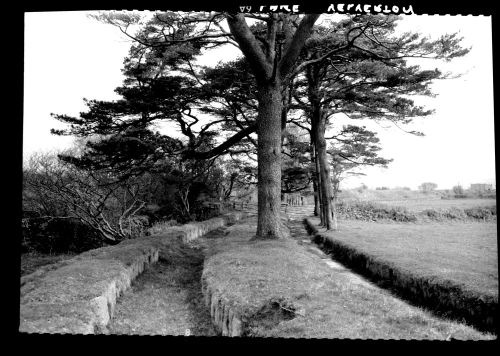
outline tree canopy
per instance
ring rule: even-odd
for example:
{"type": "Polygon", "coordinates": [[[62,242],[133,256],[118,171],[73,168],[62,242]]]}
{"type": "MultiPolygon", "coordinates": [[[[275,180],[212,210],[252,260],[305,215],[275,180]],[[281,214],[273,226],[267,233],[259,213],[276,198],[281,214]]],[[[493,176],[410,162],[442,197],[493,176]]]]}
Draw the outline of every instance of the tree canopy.
{"type": "MultiPolygon", "coordinates": [[[[143,172],[166,169],[162,162],[178,159],[192,161],[213,160],[223,155],[249,162],[249,169],[256,159],[259,197],[258,237],[274,238],[283,236],[280,225],[279,212],[281,192],[300,190],[313,181],[323,202],[323,218],[331,215],[329,205],[332,195],[326,141],[333,140],[333,163],[347,168],[349,159],[361,158],[365,164],[388,164],[388,160],[378,157],[373,134],[355,125],[343,129],[340,135],[327,138],[325,134],[336,114],[343,114],[355,119],[387,120],[400,127],[410,123],[414,117],[430,115],[432,111],[416,105],[411,97],[415,95],[431,95],[430,83],[448,76],[437,70],[425,70],[407,63],[408,58],[429,58],[449,60],[466,54],[469,50],[460,46],[461,39],[455,34],[448,34],[434,40],[412,33],[397,34],[395,30],[400,17],[391,15],[350,15],[337,22],[327,20],[315,25],[320,15],[217,13],[167,12],[155,12],[145,23],[137,14],[116,12],[102,13],[94,18],[113,25],[134,40],[123,67],[125,81],[116,91],[122,99],[114,101],[86,100],[87,110],[77,118],[64,115],[53,115],[57,119],[69,125],[67,130],[52,130],[55,134],[94,137],[80,157],[60,156],[64,160],[84,169],[115,170],[123,180],[143,172]],[[242,58],[210,68],[199,66],[196,62],[205,50],[231,44],[241,50],[242,58]],[[290,122],[310,133],[309,146],[292,139],[286,128],[290,122]],[[176,127],[179,135],[163,134],[154,129],[160,121],[176,127]],[[139,27],[133,34],[129,28],[139,27]]],[[[423,133],[408,131],[416,136],[423,133]]]]}

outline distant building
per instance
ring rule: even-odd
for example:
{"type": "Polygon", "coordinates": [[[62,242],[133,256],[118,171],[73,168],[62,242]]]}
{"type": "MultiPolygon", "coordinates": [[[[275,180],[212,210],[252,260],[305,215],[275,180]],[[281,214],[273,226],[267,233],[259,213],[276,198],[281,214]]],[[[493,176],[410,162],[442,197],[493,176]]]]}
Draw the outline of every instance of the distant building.
{"type": "Polygon", "coordinates": [[[490,192],[494,189],[493,188],[492,184],[471,184],[470,189],[473,192],[479,193],[490,192]]]}

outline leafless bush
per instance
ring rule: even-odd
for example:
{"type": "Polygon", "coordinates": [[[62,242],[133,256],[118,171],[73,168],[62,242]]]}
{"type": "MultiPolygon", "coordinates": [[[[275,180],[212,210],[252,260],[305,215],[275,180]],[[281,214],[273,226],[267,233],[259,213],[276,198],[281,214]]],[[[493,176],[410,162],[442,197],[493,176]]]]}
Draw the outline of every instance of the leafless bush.
{"type": "Polygon", "coordinates": [[[139,230],[143,230],[144,220],[137,217],[138,212],[145,206],[145,193],[143,187],[147,186],[143,180],[148,178],[130,178],[124,181],[117,182],[110,174],[81,170],[70,164],[60,161],[55,154],[35,154],[30,157],[23,170],[23,210],[32,214],[38,218],[43,217],[50,219],[75,218],[96,230],[104,240],[111,243],[115,243],[130,237],[139,230]]]}

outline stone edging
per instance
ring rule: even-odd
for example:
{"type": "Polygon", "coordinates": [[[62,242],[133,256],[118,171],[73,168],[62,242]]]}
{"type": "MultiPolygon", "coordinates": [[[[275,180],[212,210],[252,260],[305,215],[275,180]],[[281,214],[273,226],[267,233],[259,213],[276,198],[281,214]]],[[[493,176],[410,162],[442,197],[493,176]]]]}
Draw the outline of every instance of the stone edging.
{"type": "Polygon", "coordinates": [[[466,291],[461,287],[449,281],[439,281],[429,278],[419,277],[400,269],[381,259],[377,259],[343,243],[321,234],[310,220],[305,218],[304,223],[308,233],[313,235],[313,241],[325,251],[334,253],[335,259],[356,271],[384,284],[384,286],[393,289],[410,301],[419,305],[456,319],[461,319],[483,331],[496,333],[496,318],[498,310],[498,300],[491,296],[483,295],[470,291],[466,291]]]}
{"type": "Polygon", "coordinates": [[[205,278],[202,278],[202,291],[205,301],[205,305],[209,308],[212,321],[218,333],[224,336],[238,337],[244,335],[245,324],[240,315],[217,291],[210,287],[205,278]]]}
{"type": "Polygon", "coordinates": [[[117,298],[129,287],[134,279],[149,265],[158,261],[160,248],[174,238],[179,238],[186,242],[197,238],[210,231],[241,219],[244,214],[235,212],[205,221],[167,228],[161,234],[124,241],[117,245],[104,247],[84,252],[54,269],[47,269],[35,272],[21,279],[20,322],[19,331],[28,333],[87,334],[94,334],[107,325],[112,317],[117,298]]]}

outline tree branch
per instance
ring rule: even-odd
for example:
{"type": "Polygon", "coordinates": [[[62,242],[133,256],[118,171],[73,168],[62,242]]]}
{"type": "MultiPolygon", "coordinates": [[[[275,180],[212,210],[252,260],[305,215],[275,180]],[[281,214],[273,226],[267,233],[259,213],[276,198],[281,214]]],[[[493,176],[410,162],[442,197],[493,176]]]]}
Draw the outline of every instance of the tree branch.
{"type": "Polygon", "coordinates": [[[240,13],[235,15],[228,15],[227,20],[230,30],[239,46],[249,63],[255,76],[258,81],[266,81],[271,76],[272,70],[272,64],[267,61],[266,57],[253,34],[247,24],[243,14],[240,13]]]}
{"type": "Polygon", "coordinates": [[[282,80],[283,79],[288,76],[298,56],[304,45],[306,40],[309,36],[314,24],[320,15],[318,14],[308,14],[303,17],[289,45],[285,50],[285,52],[279,63],[279,72],[282,80]]]}
{"type": "Polygon", "coordinates": [[[184,152],[184,157],[190,159],[206,159],[221,155],[227,150],[235,144],[239,142],[244,137],[256,131],[257,127],[257,124],[253,124],[240,131],[218,146],[210,150],[205,152],[187,151],[184,152]]]}

